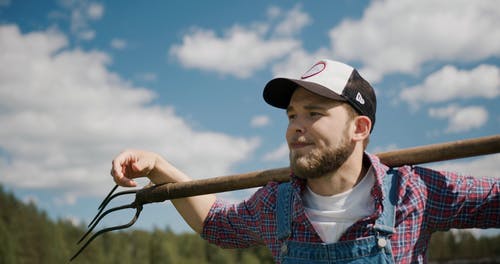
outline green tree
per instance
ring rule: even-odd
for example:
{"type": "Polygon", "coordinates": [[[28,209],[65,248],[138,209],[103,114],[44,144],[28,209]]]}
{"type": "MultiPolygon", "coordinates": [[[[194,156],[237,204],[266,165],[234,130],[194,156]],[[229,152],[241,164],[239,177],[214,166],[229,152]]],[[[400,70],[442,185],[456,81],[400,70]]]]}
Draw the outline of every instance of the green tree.
{"type": "Polygon", "coordinates": [[[12,264],[17,263],[16,254],[15,256],[16,248],[16,243],[15,239],[11,233],[10,234],[9,229],[4,222],[5,221],[0,221],[0,240],[2,245],[0,247],[0,263],[8,264],[12,264]]]}
{"type": "Polygon", "coordinates": [[[429,245],[429,259],[434,260],[445,260],[452,259],[456,248],[456,244],[454,236],[451,232],[437,232],[432,235],[429,245]]]}
{"type": "Polygon", "coordinates": [[[177,247],[175,243],[170,241],[175,241],[175,236],[169,229],[165,232],[155,228],[152,233],[150,237],[149,245],[150,257],[149,264],[166,263],[179,263],[180,259],[177,251],[177,247]]]}

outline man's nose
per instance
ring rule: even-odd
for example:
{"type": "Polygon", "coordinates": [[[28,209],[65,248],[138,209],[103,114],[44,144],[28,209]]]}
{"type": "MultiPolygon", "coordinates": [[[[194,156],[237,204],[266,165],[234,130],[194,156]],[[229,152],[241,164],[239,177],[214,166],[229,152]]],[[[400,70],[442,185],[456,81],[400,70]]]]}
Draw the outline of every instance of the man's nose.
{"type": "Polygon", "coordinates": [[[292,132],[301,134],[305,133],[306,130],[305,127],[303,120],[297,118],[291,121],[290,120],[289,127],[289,132],[292,132]]]}

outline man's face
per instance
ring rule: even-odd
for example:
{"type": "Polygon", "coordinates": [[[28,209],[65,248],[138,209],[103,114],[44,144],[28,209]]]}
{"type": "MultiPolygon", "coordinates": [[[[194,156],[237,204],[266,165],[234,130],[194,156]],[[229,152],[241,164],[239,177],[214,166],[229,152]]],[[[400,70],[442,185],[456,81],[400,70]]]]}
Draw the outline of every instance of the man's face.
{"type": "Polygon", "coordinates": [[[336,101],[323,97],[317,95],[308,91],[303,88],[297,88],[294,93],[287,109],[287,113],[289,121],[286,136],[290,152],[290,165],[295,175],[302,178],[317,178],[322,176],[329,172],[334,172],[345,162],[352,152],[354,148],[354,142],[350,140],[351,120],[343,102],[336,101]]]}

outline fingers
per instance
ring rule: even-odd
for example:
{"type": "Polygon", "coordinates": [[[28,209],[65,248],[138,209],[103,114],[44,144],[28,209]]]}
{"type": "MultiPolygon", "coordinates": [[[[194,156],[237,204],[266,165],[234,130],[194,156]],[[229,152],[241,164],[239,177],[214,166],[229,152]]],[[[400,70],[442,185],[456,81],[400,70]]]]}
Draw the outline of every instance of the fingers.
{"type": "Polygon", "coordinates": [[[112,167],[110,173],[114,180],[116,184],[125,187],[136,187],[137,183],[132,179],[134,175],[131,171],[132,167],[135,162],[136,158],[135,158],[133,153],[129,151],[125,151],[116,157],[112,162],[112,167]]]}
{"type": "Polygon", "coordinates": [[[126,150],[119,154],[112,162],[111,175],[116,183],[121,186],[128,187],[134,187],[138,184],[132,179],[142,177],[149,177],[150,172],[154,169],[156,162],[156,154],[151,152],[144,151],[138,150],[126,150]]]}

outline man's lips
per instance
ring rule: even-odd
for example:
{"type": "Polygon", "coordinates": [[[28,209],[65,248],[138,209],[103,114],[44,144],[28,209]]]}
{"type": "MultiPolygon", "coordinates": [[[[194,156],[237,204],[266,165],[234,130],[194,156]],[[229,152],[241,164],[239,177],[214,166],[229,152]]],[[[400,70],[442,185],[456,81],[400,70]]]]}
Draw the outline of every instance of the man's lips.
{"type": "Polygon", "coordinates": [[[313,143],[305,142],[294,142],[290,143],[290,148],[293,149],[298,149],[313,145],[313,143]]]}

